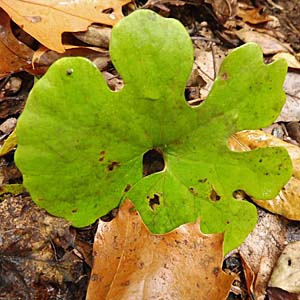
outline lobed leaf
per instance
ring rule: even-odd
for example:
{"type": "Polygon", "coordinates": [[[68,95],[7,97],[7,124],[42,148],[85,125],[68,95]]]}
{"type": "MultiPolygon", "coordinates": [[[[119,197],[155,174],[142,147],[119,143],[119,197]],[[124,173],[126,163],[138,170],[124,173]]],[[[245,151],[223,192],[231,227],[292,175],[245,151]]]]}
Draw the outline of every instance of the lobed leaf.
{"type": "Polygon", "coordinates": [[[272,199],[291,176],[291,162],[285,149],[277,147],[244,152],[233,152],[228,149],[227,140],[233,133],[245,129],[255,129],[266,126],[275,120],[286,100],[282,88],[287,67],[283,59],[268,65],[264,65],[261,50],[256,44],[247,44],[231,52],[222,64],[220,72],[206,101],[198,107],[192,108],[185,102],[184,89],[193,64],[193,48],[188,33],[177,20],[163,18],[149,10],[138,10],[122,20],[113,28],[110,49],[112,61],[124,80],[125,86],[120,92],[114,92],[109,89],[103,77],[93,64],[83,58],[63,58],[54,63],[43,78],[39,80],[33,89],[17,127],[18,145],[16,161],[24,176],[24,183],[36,203],[55,215],[64,217],[78,227],[86,226],[115,207],[127,197],[131,199],[147,226],[155,233],[168,232],[180,225],[201,218],[201,230],[206,233],[225,232],[225,252],[239,245],[256,224],[256,209],[251,203],[234,199],[235,190],[241,190],[258,199],[272,199]],[[165,165],[162,171],[143,177],[143,155],[151,149],[161,152],[165,165]]]}

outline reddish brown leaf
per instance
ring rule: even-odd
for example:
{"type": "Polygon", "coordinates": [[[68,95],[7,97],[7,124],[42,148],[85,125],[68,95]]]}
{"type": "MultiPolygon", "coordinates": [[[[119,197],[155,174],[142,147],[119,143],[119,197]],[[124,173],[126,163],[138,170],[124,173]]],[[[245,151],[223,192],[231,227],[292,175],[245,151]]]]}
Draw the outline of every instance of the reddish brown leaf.
{"type": "Polygon", "coordinates": [[[94,263],[87,295],[88,300],[100,300],[124,299],[128,300],[143,299],[167,299],[178,300],[187,299],[191,300],[210,299],[225,299],[230,289],[233,277],[224,273],[221,268],[223,257],[223,234],[204,235],[199,230],[199,223],[192,223],[183,225],[169,233],[161,235],[151,234],[142,222],[140,217],[128,199],[120,209],[116,218],[109,223],[100,221],[94,244],[94,263]]]}
{"type": "Polygon", "coordinates": [[[24,44],[16,39],[11,30],[10,25],[10,19],[8,15],[0,8],[0,51],[1,55],[0,68],[0,77],[3,77],[11,73],[32,68],[31,63],[31,58],[34,52],[34,51],[24,44]]]}
{"type": "Polygon", "coordinates": [[[6,11],[15,23],[16,23],[25,31],[37,40],[43,45],[50,49],[61,53],[65,51],[64,47],[61,40],[61,36],[63,32],[72,32],[85,31],[93,23],[99,23],[109,25],[113,25],[123,17],[122,11],[122,7],[132,1],[130,0],[108,0],[104,1],[100,0],[88,1],[90,0],[71,1],[49,0],[0,0],[0,7],[6,11]],[[48,33],[51,28],[51,34],[48,33]]]}
{"type": "Polygon", "coordinates": [[[241,5],[240,4],[237,13],[238,16],[243,19],[244,22],[247,22],[251,24],[259,24],[267,22],[273,19],[271,17],[263,12],[261,8],[255,8],[247,6],[241,5]]]}

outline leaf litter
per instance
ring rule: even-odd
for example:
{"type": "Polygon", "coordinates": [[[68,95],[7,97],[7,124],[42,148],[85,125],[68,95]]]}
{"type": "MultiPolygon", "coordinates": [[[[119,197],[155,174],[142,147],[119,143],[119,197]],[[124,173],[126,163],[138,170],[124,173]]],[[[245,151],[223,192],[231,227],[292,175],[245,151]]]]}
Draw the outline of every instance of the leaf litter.
{"type": "Polygon", "coordinates": [[[82,299],[86,292],[86,285],[89,279],[85,274],[86,264],[81,256],[76,251],[77,239],[74,230],[71,229],[69,223],[62,219],[55,218],[36,206],[29,197],[17,196],[6,196],[0,207],[1,218],[0,241],[0,267],[1,271],[0,278],[0,299],[30,299],[34,300],[47,299],[62,299],[67,300],[82,299]]]}

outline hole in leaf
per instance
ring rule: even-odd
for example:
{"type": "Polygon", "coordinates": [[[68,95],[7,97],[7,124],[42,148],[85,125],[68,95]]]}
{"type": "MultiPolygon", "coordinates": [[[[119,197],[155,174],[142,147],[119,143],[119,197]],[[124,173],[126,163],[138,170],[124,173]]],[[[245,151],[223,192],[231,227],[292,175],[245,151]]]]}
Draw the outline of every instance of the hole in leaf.
{"type": "Polygon", "coordinates": [[[188,187],[190,188],[188,189],[190,193],[191,193],[195,196],[199,195],[198,194],[198,193],[195,189],[195,188],[191,186],[192,187],[188,187]]]}
{"type": "Polygon", "coordinates": [[[66,75],[70,76],[70,74],[71,76],[74,71],[72,68],[66,70],[66,75]]]}
{"type": "Polygon", "coordinates": [[[213,201],[219,201],[221,198],[213,188],[212,189],[210,196],[210,199],[213,201]]]}
{"type": "Polygon", "coordinates": [[[160,149],[152,149],[148,151],[143,155],[143,176],[147,176],[149,175],[163,170],[165,166],[163,155],[160,149]]]}
{"type": "Polygon", "coordinates": [[[132,187],[131,184],[127,184],[124,190],[125,193],[127,193],[131,188],[132,187]]]}
{"type": "Polygon", "coordinates": [[[149,199],[149,205],[152,210],[154,210],[154,206],[156,205],[160,205],[159,196],[158,194],[154,194],[154,195],[153,197],[149,199]]]}

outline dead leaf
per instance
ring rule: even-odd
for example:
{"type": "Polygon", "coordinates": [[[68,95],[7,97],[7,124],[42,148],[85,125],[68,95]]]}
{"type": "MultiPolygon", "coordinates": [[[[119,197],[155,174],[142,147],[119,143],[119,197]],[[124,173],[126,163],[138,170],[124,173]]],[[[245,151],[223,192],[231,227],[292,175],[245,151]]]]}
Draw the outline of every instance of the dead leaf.
{"type": "Polygon", "coordinates": [[[13,131],[8,137],[5,141],[3,145],[0,148],[0,157],[5,155],[14,149],[16,149],[15,148],[17,144],[17,139],[16,132],[14,129],[13,131]]]}
{"type": "Polygon", "coordinates": [[[238,151],[246,151],[253,150],[257,148],[280,146],[286,148],[292,161],[293,167],[293,176],[276,197],[272,200],[265,200],[251,199],[259,206],[273,213],[279,214],[291,220],[300,220],[300,209],[299,205],[300,197],[300,149],[299,147],[283,141],[265,132],[257,130],[245,130],[235,134],[230,138],[228,143],[231,150],[238,151]]]}
{"type": "Polygon", "coordinates": [[[212,7],[215,14],[217,18],[221,23],[225,23],[227,20],[235,15],[237,10],[237,0],[225,0],[227,1],[221,0],[206,0],[203,2],[210,4],[211,4],[212,7]]]}
{"type": "Polygon", "coordinates": [[[87,300],[118,300],[134,300],[139,299],[148,300],[152,299],[177,300],[187,299],[192,300],[225,299],[230,289],[233,277],[224,273],[221,268],[223,257],[223,234],[204,235],[199,230],[199,222],[182,225],[170,233],[159,235],[151,234],[142,222],[140,217],[129,200],[126,200],[120,209],[117,216],[109,224],[100,220],[94,243],[94,263],[87,294],[87,300]]]}
{"type": "Polygon", "coordinates": [[[280,288],[288,292],[293,293],[300,293],[300,242],[298,241],[287,245],[284,250],[280,256],[274,269],[270,280],[268,286],[273,287],[280,288]]]}
{"type": "Polygon", "coordinates": [[[290,122],[285,125],[285,126],[288,133],[288,136],[299,144],[300,142],[300,123],[298,122],[290,122]]]}
{"type": "Polygon", "coordinates": [[[3,122],[0,126],[0,134],[3,134],[5,136],[9,135],[14,129],[15,128],[17,123],[17,119],[15,118],[9,118],[3,122]]]}
{"type": "Polygon", "coordinates": [[[252,290],[253,288],[254,299],[259,300],[265,300],[266,291],[267,285],[271,275],[272,270],[283,248],[285,241],[286,225],[284,220],[275,215],[269,214],[262,210],[258,211],[259,216],[257,224],[254,230],[249,235],[242,245],[239,248],[239,252],[241,256],[254,273],[255,278],[252,290]]]}
{"type": "Polygon", "coordinates": [[[242,5],[240,3],[237,12],[237,16],[239,16],[245,22],[247,22],[251,24],[259,24],[267,22],[272,20],[272,18],[268,15],[262,12],[262,8],[255,8],[247,6],[242,5]]]}
{"type": "Polygon", "coordinates": [[[249,266],[247,262],[240,253],[241,260],[243,268],[243,272],[245,277],[246,285],[248,293],[248,295],[254,295],[254,291],[253,289],[255,277],[254,273],[250,266],[249,266]]]}
{"type": "Polygon", "coordinates": [[[279,288],[271,287],[270,286],[267,290],[268,296],[268,300],[298,300],[300,299],[300,295],[295,293],[290,293],[279,288]]]}
{"type": "Polygon", "coordinates": [[[296,69],[300,69],[300,63],[296,58],[295,56],[290,53],[282,52],[280,53],[278,53],[273,56],[273,60],[281,59],[282,58],[286,60],[288,64],[288,67],[291,68],[296,69]]]}
{"type": "Polygon", "coordinates": [[[89,1],[91,0],[72,1],[50,0],[0,0],[0,7],[5,10],[15,23],[16,23],[25,31],[37,40],[43,45],[50,49],[60,53],[64,52],[65,48],[62,43],[61,36],[63,32],[72,32],[85,31],[93,23],[98,23],[112,26],[123,17],[122,10],[123,6],[131,2],[131,0],[108,0],[104,1],[100,0],[89,1]],[[51,27],[51,34],[48,33],[51,27]]]}
{"type": "Polygon", "coordinates": [[[190,105],[197,105],[206,99],[210,91],[213,84],[215,78],[218,73],[221,63],[225,57],[226,53],[217,47],[211,46],[212,47],[208,50],[206,45],[199,43],[195,40],[195,48],[194,55],[195,59],[193,69],[189,80],[187,85],[189,93],[189,101],[188,101],[190,105]]]}
{"type": "Polygon", "coordinates": [[[81,32],[73,33],[74,36],[80,40],[90,45],[99,47],[107,49],[109,48],[109,45],[111,33],[111,29],[112,28],[103,26],[97,25],[93,25],[89,26],[87,31],[83,32],[81,32]]]}
{"type": "Polygon", "coordinates": [[[64,45],[66,50],[64,53],[58,53],[43,46],[38,49],[34,54],[32,58],[33,63],[35,68],[32,73],[35,75],[43,75],[51,65],[53,63],[60,58],[68,56],[83,56],[89,59],[94,62],[94,60],[98,59],[100,55],[105,55],[104,56],[108,57],[108,51],[103,51],[99,48],[82,46],[64,45]]]}
{"type": "Polygon", "coordinates": [[[299,121],[300,119],[300,74],[299,74],[295,72],[288,72],[284,83],[284,89],[286,93],[286,101],[280,115],[277,119],[276,122],[282,121],[283,122],[299,121]]]}
{"type": "MultiPolygon", "coordinates": [[[[32,68],[31,63],[31,58],[34,52],[34,51],[24,44],[16,39],[14,35],[11,30],[10,23],[10,19],[8,15],[0,8],[0,51],[1,55],[0,68],[0,78],[6,76],[11,73],[16,72],[23,70],[27,70],[32,68]]],[[[1,1],[0,4],[1,7],[1,1]]]]}
{"type": "Polygon", "coordinates": [[[260,45],[265,55],[274,54],[281,52],[291,52],[293,51],[290,47],[289,45],[280,42],[280,41],[269,35],[264,33],[260,33],[256,31],[245,29],[241,29],[237,31],[236,32],[237,36],[244,42],[246,43],[248,42],[252,42],[256,43],[260,45]]]}
{"type": "Polygon", "coordinates": [[[0,203],[1,224],[0,233],[0,283],[0,299],[62,299],[66,300],[81,299],[85,296],[85,292],[87,280],[84,263],[72,250],[75,244],[75,232],[70,228],[70,224],[64,220],[50,216],[43,210],[37,207],[29,197],[17,196],[19,197],[7,197],[7,199],[0,203]]]}

